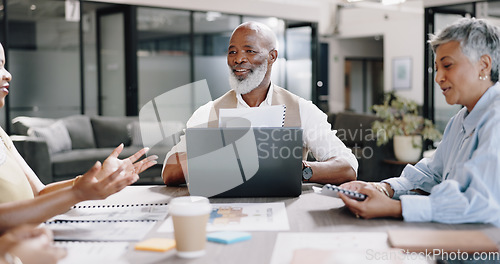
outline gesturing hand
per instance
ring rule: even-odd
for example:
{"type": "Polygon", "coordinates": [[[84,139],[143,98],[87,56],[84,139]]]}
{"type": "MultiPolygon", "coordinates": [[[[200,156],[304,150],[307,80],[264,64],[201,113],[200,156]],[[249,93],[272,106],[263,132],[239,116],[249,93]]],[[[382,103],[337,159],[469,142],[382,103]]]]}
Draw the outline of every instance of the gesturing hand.
{"type": "Polygon", "coordinates": [[[82,201],[103,199],[121,190],[127,186],[137,181],[139,177],[137,174],[133,173],[133,164],[130,162],[124,163],[116,170],[107,175],[102,176],[103,170],[100,162],[95,162],[97,163],[77,181],[73,187],[79,200],[82,201]],[[101,174],[101,180],[97,179],[97,174],[101,174]]]}
{"type": "Polygon", "coordinates": [[[138,174],[157,163],[157,156],[153,155],[140,161],[136,161],[147,152],[147,148],[144,148],[127,158],[122,160],[118,158],[123,149],[123,144],[120,144],[106,159],[103,165],[98,161],[94,166],[75,182],[73,188],[76,192],[76,194],[81,201],[99,199],[103,199],[121,190],[127,186],[137,181],[139,178],[138,174]]]}
{"type": "Polygon", "coordinates": [[[117,170],[120,166],[128,164],[133,164],[132,170],[126,170],[123,172],[124,174],[131,173],[139,174],[148,168],[156,164],[158,156],[154,155],[148,157],[139,161],[138,160],[147,152],[148,148],[144,148],[127,158],[122,160],[118,158],[119,154],[123,151],[124,146],[125,145],[121,144],[117,147],[113,151],[104,162],[102,167],[102,171],[98,173],[97,178],[99,180],[111,174],[117,170]]]}

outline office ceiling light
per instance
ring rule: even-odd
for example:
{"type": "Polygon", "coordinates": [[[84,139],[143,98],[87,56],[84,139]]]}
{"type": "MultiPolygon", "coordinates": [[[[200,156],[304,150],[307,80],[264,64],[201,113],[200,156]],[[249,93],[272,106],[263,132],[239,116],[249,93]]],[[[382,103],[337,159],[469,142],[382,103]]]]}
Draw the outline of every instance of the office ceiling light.
{"type": "Polygon", "coordinates": [[[400,4],[405,2],[407,0],[383,0],[380,2],[384,5],[387,5],[400,4]]]}
{"type": "Polygon", "coordinates": [[[347,2],[347,3],[364,2],[371,2],[380,3],[384,5],[388,5],[399,4],[403,3],[407,0],[343,0],[347,2]]]}
{"type": "Polygon", "coordinates": [[[214,12],[210,11],[206,13],[206,20],[212,22],[210,21],[214,21],[221,17],[223,15],[219,12],[214,12]]]}

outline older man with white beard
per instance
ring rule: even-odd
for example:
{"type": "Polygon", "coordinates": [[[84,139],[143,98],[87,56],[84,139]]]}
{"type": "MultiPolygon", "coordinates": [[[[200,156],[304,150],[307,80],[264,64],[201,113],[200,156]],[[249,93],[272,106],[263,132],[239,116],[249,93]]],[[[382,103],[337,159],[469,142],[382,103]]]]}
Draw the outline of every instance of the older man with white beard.
{"type": "MultiPolygon", "coordinates": [[[[301,127],[303,131],[303,146],[314,155],[317,161],[303,161],[304,179],[311,182],[339,184],[350,181],[355,180],[358,163],[352,152],[336,137],[336,132],[331,130],[331,126],[327,121],[327,116],[311,102],[297,96],[271,83],[271,67],[278,57],[275,34],[265,25],[255,22],[247,22],[240,25],[233,31],[228,48],[227,61],[230,70],[229,81],[232,89],[224,95],[200,107],[187,122],[187,127],[217,127],[219,110],[229,108],[267,107],[273,105],[286,105],[286,112],[284,126],[289,127],[301,127]]],[[[185,183],[184,173],[181,164],[186,163],[186,152],[185,139],[183,136],[180,142],[167,154],[162,173],[163,181],[168,185],[176,185],[185,183]]]]}

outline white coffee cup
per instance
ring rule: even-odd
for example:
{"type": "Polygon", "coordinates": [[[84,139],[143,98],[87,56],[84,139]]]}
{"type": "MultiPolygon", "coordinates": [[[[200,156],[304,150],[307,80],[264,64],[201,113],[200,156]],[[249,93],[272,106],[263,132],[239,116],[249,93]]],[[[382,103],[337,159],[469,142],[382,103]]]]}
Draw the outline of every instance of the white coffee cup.
{"type": "Polygon", "coordinates": [[[169,204],[169,212],[172,217],[174,229],[174,234],[176,242],[177,256],[184,258],[193,258],[201,256],[205,254],[206,236],[206,227],[211,210],[211,206],[208,199],[206,197],[196,196],[187,196],[172,199],[169,204]]]}

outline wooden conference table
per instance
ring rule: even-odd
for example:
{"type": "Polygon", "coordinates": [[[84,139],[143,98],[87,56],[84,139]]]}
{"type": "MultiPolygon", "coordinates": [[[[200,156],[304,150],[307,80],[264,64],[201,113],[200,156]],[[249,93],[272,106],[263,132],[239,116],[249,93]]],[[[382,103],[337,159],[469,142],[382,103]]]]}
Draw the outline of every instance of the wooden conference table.
{"type": "MultiPolygon", "coordinates": [[[[290,231],[267,231],[251,232],[252,236],[251,240],[228,245],[215,243],[207,243],[207,252],[205,256],[194,259],[183,259],[176,256],[176,251],[172,250],[165,252],[138,251],[133,249],[133,242],[123,258],[129,263],[198,263],[207,264],[236,263],[240,264],[251,263],[270,263],[278,233],[283,232],[316,232],[320,233],[335,232],[384,232],[397,229],[408,229],[471,230],[481,230],[500,246],[500,230],[491,225],[483,224],[468,224],[454,225],[435,223],[411,223],[395,219],[374,219],[368,220],[355,218],[351,212],[346,208],[340,199],[315,194],[311,188],[316,184],[304,184],[302,193],[299,197],[287,198],[224,198],[209,199],[211,203],[259,203],[284,202],[290,227],[290,231]]],[[[168,187],[161,185],[155,185],[141,186],[128,186],[122,191],[109,197],[103,201],[89,201],[84,204],[101,204],[105,203],[114,204],[159,203],[167,203],[174,197],[189,195],[186,187],[168,187]]],[[[155,230],[163,223],[159,222],[146,237],[164,237],[173,238],[173,233],[160,233],[155,230]]]]}

